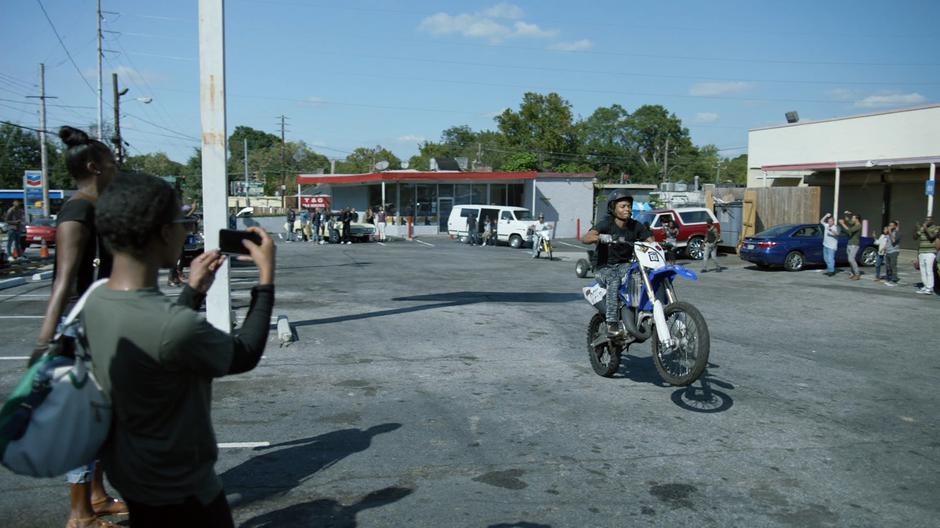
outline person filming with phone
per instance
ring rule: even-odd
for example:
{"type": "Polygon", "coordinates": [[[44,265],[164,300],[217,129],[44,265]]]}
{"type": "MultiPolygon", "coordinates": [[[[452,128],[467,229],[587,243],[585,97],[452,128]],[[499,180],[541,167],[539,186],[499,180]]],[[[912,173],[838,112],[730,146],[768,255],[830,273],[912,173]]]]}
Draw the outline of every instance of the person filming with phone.
{"type": "Polygon", "coordinates": [[[131,173],[114,180],[97,202],[96,221],[100,234],[114,255],[110,279],[92,292],[82,313],[94,371],[103,391],[110,396],[115,411],[111,431],[100,455],[106,475],[128,504],[130,527],[196,526],[205,527],[233,527],[232,515],[214,466],[218,451],[211,418],[212,379],[247,372],[257,366],[265,347],[274,300],[275,245],[262,229],[253,226],[241,243],[245,253],[239,260],[252,261],[258,267],[258,284],[252,289],[250,307],[242,327],[229,334],[210,325],[198,311],[227,256],[216,250],[208,250],[192,262],[189,280],[175,303],[158,289],[159,271],[175,265],[192,219],[183,215],[173,187],[157,177],[131,173]]]}

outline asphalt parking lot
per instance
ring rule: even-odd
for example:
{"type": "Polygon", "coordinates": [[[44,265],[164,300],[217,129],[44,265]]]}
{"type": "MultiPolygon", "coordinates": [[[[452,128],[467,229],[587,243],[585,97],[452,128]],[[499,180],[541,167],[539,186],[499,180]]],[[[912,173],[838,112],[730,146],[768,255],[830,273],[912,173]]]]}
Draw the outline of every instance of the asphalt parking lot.
{"type": "MultiPolygon", "coordinates": [[[[937,347],[940,298],[914,295],[909,287],[886,288],[867,279],[855,281],[811,271],[795,273],[756,270],[732,256],[722,256],[725,271],[677,284],[678,294],[701,309],[711,330],[711,363],[703,379],[687,390],[661,384],[649,356],[649,343],[633,347],[617,377],[604,379],[592,373],[585,348],[585,330],[593,309],[583,301],[573,259],[582,250],[565,245],[555,261],[531,260],[527,251],[462,245],[443,237],[419,241],[326,246],[299,243],[279,245],[276,314],[289,317],[299,341],[281,348],[273,331],[261,366],[252,372],[214,383],[214,421],[221,454],[217,465],[239,526],[481,527],[662,526],[666,525],[819,527],[935,526],[940,509],[940,426],[934,392],[940,375],[937,347]]],[[[62,527],[67,514],[68,491],[63,479],[35,480],[0,471],[0,524],[6,527],[62,527]]],[[[29,354],[49,290],[47,281],[0,291],[0,358],[14,358],[29,354]]],[[[250,269],[233,270],[233,303],[243,316],[254,272],[250,269]]],[[[21,376],[24,360],[0,359],[0,392],[8,394],[21,376]]]]}

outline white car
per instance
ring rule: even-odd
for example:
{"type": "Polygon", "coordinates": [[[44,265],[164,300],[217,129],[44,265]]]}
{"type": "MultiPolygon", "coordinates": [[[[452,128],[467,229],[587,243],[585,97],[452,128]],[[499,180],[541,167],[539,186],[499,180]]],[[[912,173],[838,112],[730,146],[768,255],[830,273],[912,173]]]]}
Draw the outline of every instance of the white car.
{"type": "Polygon", "coordinates": [[[508,243],[512,248],[521,248],[530,237],[529,228],[535,221],[529,210],[521,207],[465,204],[453,206],[448,221],[448,234],[462,239],[468,236],[467,225],[467,219],[471,214],[477,218],[478,232],[481,233],[485,230],[482,221],[486,217],[497,220],[497,240],[508,243]]]}

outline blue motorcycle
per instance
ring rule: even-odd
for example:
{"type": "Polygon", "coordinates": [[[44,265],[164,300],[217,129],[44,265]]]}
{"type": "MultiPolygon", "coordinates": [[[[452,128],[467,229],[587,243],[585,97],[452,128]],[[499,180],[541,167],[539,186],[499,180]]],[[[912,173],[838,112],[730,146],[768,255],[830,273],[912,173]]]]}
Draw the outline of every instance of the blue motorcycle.
{"type": "MultiPolygon", "coordinates": [[[[584,297],[597,311],[588,325],[587,348],[592,368],[599,376],[612,377],[620,367],[621,356],[631,345],[652,339],[653,364],[664,381],[674,386],[686,386],[697,380],[707,366],[710,346],[709,330],[702,314],[692,304],[678,300],[672,280],[678,275],[691,280],[698,280],[695,273],[681,266],[667,265],[663,248],[656,243],[636,242],[631,244],[634,250],[634,257],[628,272],[617,291],[621,301],[620,317],[626,331],[621,338],[608,338],[605,317],[607,288],[596,282],[582,289],[584,297]]],[[[608,243],[628,243],[612,241],[608,243]]]]}

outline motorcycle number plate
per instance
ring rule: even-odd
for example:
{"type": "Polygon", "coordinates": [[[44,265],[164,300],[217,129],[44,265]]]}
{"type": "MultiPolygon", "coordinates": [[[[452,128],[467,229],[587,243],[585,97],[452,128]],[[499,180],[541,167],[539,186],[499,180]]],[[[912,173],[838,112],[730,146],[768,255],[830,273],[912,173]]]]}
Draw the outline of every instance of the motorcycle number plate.
{"type": "Polygon", "coordinates": [[[585,297],[589,304],[593,305],[598,303],[606,296],[607,292],[606,288],[605,288],[599,284],[595,284],[584,288],[583,291],[585,297]]]}

